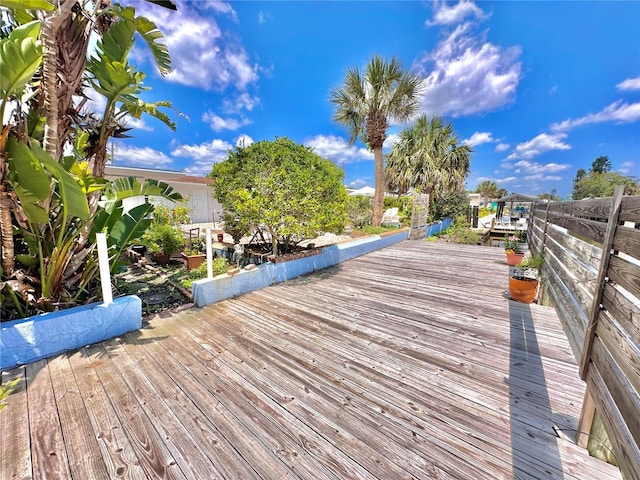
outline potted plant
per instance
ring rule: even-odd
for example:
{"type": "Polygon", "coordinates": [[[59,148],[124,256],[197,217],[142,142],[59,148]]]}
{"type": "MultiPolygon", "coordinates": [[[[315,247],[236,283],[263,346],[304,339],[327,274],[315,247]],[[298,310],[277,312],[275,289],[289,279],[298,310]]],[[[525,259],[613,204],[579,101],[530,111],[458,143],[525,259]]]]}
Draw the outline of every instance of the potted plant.
{"type": "Polygon", "coordinates": [[[186,262],[187,269],[192,270],[196,268],[201,264],[202,264],[206,256],[204,252],[204,249],[202,241],[200,238],[193,238],[186,244],[186,248],[183,250],[182,255],[186,262]]]}
{"type": "Polygon", "coordinates": [[[183,236],[177,229],[167,224],[157,223],[153,223],[145,233],[143,237],[143,243],[147,246],[148,252],[154,262],[160,265],[164,265],[168,263],[171,255],[181,250],[183,246],[183,236]]]}
{"type": "Polygon", "coordinates": [[[539,272],[544,263],[544,257],[540,254],[527,256],[523,261],[516,265],[511,274],[509,280],[509,290],[511,299],[524,303],[532,303],[536,296],[538,290],[539,280],[539,272]]]}
{"type": "Polygon", "coordinates": [[[504,249],[507,259],[507,265],[512,266],[518,265],[521,261],[522,263],[524,257],[524,253],[520,249],[520,244],[523,240],[520,231],[513,234],[509,234],[505,235],[503,243],[504,245],[504,249]]]}

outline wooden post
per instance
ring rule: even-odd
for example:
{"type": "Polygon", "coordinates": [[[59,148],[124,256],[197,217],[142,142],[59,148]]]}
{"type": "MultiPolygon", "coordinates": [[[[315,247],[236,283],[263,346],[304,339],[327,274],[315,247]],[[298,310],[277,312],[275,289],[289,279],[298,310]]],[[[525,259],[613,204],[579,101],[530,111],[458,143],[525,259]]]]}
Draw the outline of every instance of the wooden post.
{"type": "Polygon", "coordinates": [[[581,414],[578,424],[576,439],[577,445],[583,448],[587,448],[595,412],[595,403],[589,391],[588,385],[585,392],[581,414]]]}
{"type": "Polygon", "coordinates": [[[606,280],[614,237],[619,217],[624,187],[620,185],[615,187],[614,194],[612,200],[612,210],[609,217],[602,249],[602,255],[599,269],[595,285],[596,289],[593,296],[593,299],[589,313],[589,321],[585,333],[585,337],[583,345],[583,353],[580,364],[580,376],[585,381],[591,354],[592,348],[601,305],[602,296],[606,280]]]}

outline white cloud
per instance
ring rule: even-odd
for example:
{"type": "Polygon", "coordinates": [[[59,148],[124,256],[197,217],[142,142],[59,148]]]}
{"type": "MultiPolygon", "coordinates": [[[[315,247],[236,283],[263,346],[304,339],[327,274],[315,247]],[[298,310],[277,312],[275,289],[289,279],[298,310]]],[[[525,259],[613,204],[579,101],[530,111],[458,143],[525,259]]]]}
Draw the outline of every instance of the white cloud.
{"type": "Polygon", "coordinates": [[[518,144],[507,158],[507,160],[518,159],[530,159],[534,157],[553,150],[568,150],[572,147],[562,141],[567,138],[567,134],[561,133],[549,134],[543,133],[529,141],[518,144]]]}
{"type": "Polygon", "coordinates": [[[510,144],[506,143],[500,143],[496,146],[495,151],[498,152],[502,152],[507,150],[510,148],[510,144]]]}
{"type": "Polygon", "coordinates": [[[349,183],[349,186],[354,188],[359,189],[363,187],[367,186],[367,182],[365,180],[361,179],[357,179],[349,183]]]}
{"type": "Polygon", "coordinates": [[[526,180],[533,181],[558,181],[562,180],[562,177],[558,176],[549,175],[545,175],[542,173],[538,173],[536,174],[524,176],[525,181],[526,180]]]}
{"type": "Polygon", "coordinates": [[[324,158],[331,160],[338,165],[351,163],[373,159],[373,153],[367,149],[358,147],[349,144],[346,140],[341,137],[333,136],[316,135],[316,136],[305,139],[303,143],[308,146],[314,149],[316,154],[324,158]]]}
{"type": "Polygon", "coordinates": [[[470,138],[462,140],[462,144],[471,146],[475,146],[480,145],[486,143],[491,143],[497,141],[492,138],[492,134],[489,132],[475,132],[470,138]]]}
{"type": "Polygon", "coordinates": [[[214,114],[213,112],[207,111],[202,116],[202,120],[208,123],[212,130],[218,132],[224,130],[229,130],[233,131],[250,124],[252,122],[246,118],[237,119],[233,118],[223,118],[219,116],[214,114]]]}
{"type": "Polygon", "coordinates": [[[229,3],[216,0],[212,0],[203,4],[208,8],[218,13],[228,14],[237,22],[237,15],[235,11],[229,3]]]}
{"type": "Polygon", "coordinates": [[[542,164],[535,162],[530,162],[527,160],[521,160],[511,165],[511,167],[516,169],[518,173],[524,172],[525,173],[551,173],[563,171],[573,167],[569,164],[562,164],[554,163],[542,164]]]}
{"type": "Polygon", "coordinates": [[[400,140],[400,136],[398,133],[394,133],[387,136],[383,144],[383,148],[390,148],[400,140]]]}
{"type": "Polygon", "coordinates": [[[139,119],[131,116],[127,116],[125,121],[127,128],[137,129],[147,131],[154,131],[153,127],[147,125],[143,118],[139,119]]]}
{"type": "Polygon", "coordinates": [[[425,78],[425,90],[422,101],[422,108],[424,112],[450,115],[454,117],[493,111],[513,101],[521,76],[521,63],[518,58],[521,52],[519,47],[501,47],[486,41],[483,35],[474,36],[470,23],[457,26],[453,32],[438,44],[435,50],[427,53],[421,58],[414,62],[413,68],[425,78]]]}
{"type": "Polygon", "coordinates": [[[217,163],[225,159],[229,150],[233,149],[233,145],[225,141],[219,139],[215,139],[198,145],[182,145],[175,148],[171,153],[174,157],[182,157],[191,158],[197,160],[209,160],[210,164],[217,163]]]}
{"type": "Polygon", "coordinates": [[[464,0],[460,0],[457,4],[450,6],[444,1],[439,1],[434,4],[434,16],[433,20],[425,22],[427,26],[438,25],[449,25],[460,22],[468,17],[484,18],[483,10],[476,6],[474,2],[464,0]]]}
{"type": "Polygon", "coordinates": [[[617,85],[616,86],[617,89],[623,91],[636,90],[640,90],[640,77],[635,77],[637,78],[632,78],[626,79],[622,82],[617,85]]]}
{"type": "Polygon", "coordinates": [[[586,115],[576,119],[568,119],[562,122],[552,124],[550,128],[554,131],[567,131],[579,126],[589,124],[613,121],[619,123],[628,123],[640,120],[640,101],[632,104],[624,103],[621,99],[606,107],[598,113],[586,115]]]}
{"type": "Polygon", "coordinates": [[[637,175],[637,168],[635,168],[635,163],[631,161],[627,161],[622,164],[618,170],[622,174],[626,175],[630,174],[637,175]]]}
{"type": "Polygon", "coordinates": [[[117,142],[114,145],[114,165],[124,165],[144,168],[163,169],[170,168],[174,161],[165,154],[149,147],[129,147],[117,142]]]}
{"type": "Polygon", "coordinates": [[[249,136],[245,134],[241,135],[235,139],[235,146],[238,147],[247,147],[254,143],[254,140],[249,136]]]}
{"type": "Polygon", "coordinates": [[[195,160],[190,166],[184,169],[187,174],[200,176],[210,173],[213,165],[226,159],[228,155],[228,151],[233,149],[233,145],[221,139],[216,139],[197,145],[184,145],[176,147],[171,153],[175,157],[189,158],[195,160]]]}
{"type": "MultiPolygon", "coordinates": [[[[222,30],[214,18],[199,11],[200,7],[211,9],[219,13],[227,13],[235,18],[235,13],[229,4],[224,2],[204,3],[182,1],[177,11],[171,11],[142,4],[138,6],[139,12],[154,21],[161,29],[170,52],[172,63],[172,70],[166,77],[169,81],[210,90],[223,90],[231,86],[244,90],[249,84],[258,81],[258,66],[251,63],[243,47],[236,38],[222,30]]],[[[146,56],[150,55],[146,47],[136,54],[146,56]]]]}
{"type": "Polygon", "coordinates": [[[260,11],[258,14],[258,22],[259,24],[263,24],[272,19],[272,15],[263,11],[260,11]]]}
{"type": "Polygon", "coordinates": [[[260,104],[260,98],[251,96],[249,93],[245,92],[235,96],[232,98],[224,98],[223,103],[222,109],[224,113],[231,114],[236,114],[241,112],[245,110],[247,111],[251,111],[260,104]]]}

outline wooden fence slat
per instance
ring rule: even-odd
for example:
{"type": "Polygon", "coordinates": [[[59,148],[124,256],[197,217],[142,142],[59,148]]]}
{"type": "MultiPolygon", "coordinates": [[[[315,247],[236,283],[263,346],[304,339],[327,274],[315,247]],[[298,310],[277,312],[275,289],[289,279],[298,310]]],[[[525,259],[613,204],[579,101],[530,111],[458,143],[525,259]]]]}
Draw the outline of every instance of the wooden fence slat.
{"type": "Polygon", "coordinates": [[[596,282],[598,288],[594,293],[593,300],[589,315],[589,323],[586,330],[583,353],[580,363],[580,374],[582,379],[585,379],[587,367],[589,363],[591,352],[591,347],[595,333],[595,328],[600,307],[605,278],[608,270],[611,257],[610,253],[617,225],[623,193],[623,186],[617,186],[614,192],[611,215],[607,224],[605,238],[603,244],[603,257],[601,261],[596,282]]]}
{"type": "Polygon", "coordinates": [[[602,305],[609,312],[612,317],[616,319],[627,334],[635,344],[640,345],[640,308],[629,300],[611,284],[606,284],[603,292],[602,305]]]}
{"type": "MultiPolygon", "coordinates": [[[[640,393],[640,347],[631,342],[619,323],[602,310],[596,331],[597,338],[604,346],[617,365],[622,374],[635,391],[640,393]]],[[[636,414],[634,415],[640,422],[640,415],[636,414]]],[[[640,412],[640,407],[637,411],[640,412]]]]}
{"type": "Polygon", "coordinates": [[[636,443],[636,449],[640,443],[640,414],[640,399],[634,389],[600,340],[597,336],[594,342],[592,358],[602,376],[602,379],[608,391],[615,403],[625,426],[632,438],[632,442],[636,443]]]}
{"type": "Polygon", "coordinates": [[[571,297],[564,284],[556,277],[554,278],[555,273],[547,269],[543,271],[545,278],[549,279],[547,286],[547,290],[554,302],[555,307],[558,312],[564,329],[576,360],[581,358],[582,354],[584,335],[587,323],[587,319],[584,312],[577,306],[577,302],[571,297]]]}
{"type": "Polygon", "coordinates": [[[624,196],[621,207],[620,218],[621,221],[628,221],[638,223],[640,223],[640,196],[636,195],[637,196],[624,196]]]}
{"type": "Polygon", "coordinates": [[[589,310],[593,294],[593,286],[596,279],[588,279],[590,280],[586,287],[582,283],[580,279],[576,277],[571,268],[564,264],[554,256],[556,252],[552,252],[547,249],[548,253],[545,257],[546,266],[553,271],[562,282],[572,297],[580,307],[587,319],[589,318],[589,310]]]}
{"type": "Polygon", "coordinates": [[[635,297],[640,299],[640,267],[617,256],[611,256],[610,265],[608,272],[609,279],[622,287],[635,297]]]}
{"type": "Polygon", "coordinates": [[[595,401],[599,413],[614,449],[615,456],[624,478],[627,480],[640,480],[640,452],[637,445],[625,424],[623,418],[600,373],[596,367],[592,365],[588,370],[586,379],[589,390],[595,401]]]}
{"type": "Polygon", "coordinates": [[[602,255],[602,248],[584,241],[574,236],[569,234],[563,228],[557,228],[552,224],[547,231],[547,236],[555,242],[569,251],[584,264],[592,267],[594,279],[596,276],[602,255]]]}
{"type": "Polygon", "coordinates": [[[549,221],[554,224],[567,229],[574,234],[600,244],[604,243],[607,223],[599,221],[566,216],[550,213],[549,217],[549,221]]]}
{"type": "Polygon", "coordinates": [[[586,199],[584,200],[580,200],[568,202],[554,202],[551,210],[555,213],[559,213],[576,217],[581,217],[595,219],[607,220],[611,212],[611,202],[603,202],[602,199],[586,199]]]}
{"type": "Polygon", "coordinates": [[[635,228],[630,228],[623,225],[619,226],[614,239],[613,249],[620,252],[633,257],[638,260],[640,260],[640,230],[635,228]]]}

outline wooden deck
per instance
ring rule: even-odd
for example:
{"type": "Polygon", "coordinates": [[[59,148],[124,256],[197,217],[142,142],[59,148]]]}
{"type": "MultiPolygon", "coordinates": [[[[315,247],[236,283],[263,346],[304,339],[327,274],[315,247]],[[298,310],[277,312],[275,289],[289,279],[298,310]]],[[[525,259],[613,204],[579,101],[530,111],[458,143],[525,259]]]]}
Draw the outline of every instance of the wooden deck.
{"type": "Polygon", "coordinates": [[[104,478],[271,479],[300,478],[317,480],[356,478],[403,479],[618,479],[619,469],[589,457],[573,443],[584,390],[573,355],[553,309],[510,302],[503,295],[508,286],[507,269],[501,249],[414,241],[407,241],[320,272],[201,309],[195,309],[151,321],[142,331],[5,373],[4,380],[22,376],[21,387],[8,398],[8,407],[0,411],[0,478],[100,479],[104,478]]]}

